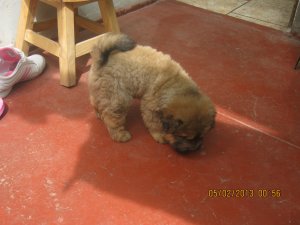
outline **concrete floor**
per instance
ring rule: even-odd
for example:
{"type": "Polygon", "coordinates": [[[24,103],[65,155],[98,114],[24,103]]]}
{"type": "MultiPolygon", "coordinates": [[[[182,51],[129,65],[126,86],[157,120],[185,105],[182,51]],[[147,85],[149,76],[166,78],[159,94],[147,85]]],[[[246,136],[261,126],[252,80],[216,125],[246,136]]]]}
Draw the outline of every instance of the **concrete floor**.
{"type": "Polygon", "coordinates": [[[197,7],[227,15],[251,22],[284,31],[289,31],[289,23],[293,8],[296,0],[177,0],[197,7]]]}
{"type": "Polygon", "coordinates": [[[300,220],[300,105],[299,72],[292,69],[300,51],[299,41],[279,31],[170,0],[161,1],[120,17],[119,21],[122,31],[129,34],[141,44],[150,45],[169,54],[183,66],[204,92],[208,94],[216,105],[218,113],[215,128],[205,137],[202,151],[187,156],[179,155],[168,146],[156,143],[144,127],[137,102],[133,105],[128,117],[128,128],[134,138],[126,144],[115,143],[111,140],[102,122],[98,120],[88,100],[87,77],[90,62],[88,56],[80,59],[77,63],[79,82],[76,87],[68,89],[59,85],[58,59],[45,53],[48,66],[44,73],[34,80],[16,85],[5,101],[9,110],[0,122],[0,225],[7,225],[207,225],[260,225],[264,224],[281,225],[298,225],[300,220]]]}

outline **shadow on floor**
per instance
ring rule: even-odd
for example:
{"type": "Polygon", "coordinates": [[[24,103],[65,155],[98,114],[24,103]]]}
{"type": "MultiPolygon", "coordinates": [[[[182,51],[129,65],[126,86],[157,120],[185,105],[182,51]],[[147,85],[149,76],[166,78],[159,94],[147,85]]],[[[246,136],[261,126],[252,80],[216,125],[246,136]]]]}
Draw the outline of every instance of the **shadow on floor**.
{"type": "Polygon", "coordinates": [[[161,210],[195,224],[220,223],[224,220],[229,224],[246,223],[252,220],[253,224],[257,224],[251,215],[255,214],[257,218],[279,214],[290,213],[290,220],[294,216],[296,206],[290,205],[291,197],[285,196],[285,202],[279,205],[278,198],[270,197],[263,199],[258,196],[258,189],[279,190],[283,193],[291,191],[292,183],[296,184],[295,176],[286,177],[285,174],[290,174],[297,166],[294,161],[287,167],[282,167],[282,160],[286,161],[296,156],[296,152],[286,152],[280,144],[265,135],[244,127],[219,115],[216,127],[205,139],[203,151],[185,156],[179,155],[168,146],[155,143],[142,125],[142,120],[136,103],[129,115],[128,129],[133,133],[133,139],[128,143],[123,144],[115,143],[111,141],[103,124],[95,118],[91,118],[90,122],[91,126],[89,137],[81,147],[79,151],[78,160],[71,178],[66,184],[65,195],[76,190],[80,183],[86,182],[94,187],[94,191],[100,193],[109,193],[119,199],[127,199],[141,205],[160,211],[161,210]],[[211,189],[235,190],[240,189],[254,190],[254,197],[237,198],[239,197],[215,198],[208,197],[208,191],[211,189]],[[275,209],[268,206],[273,204],[275,209]],[[276,174],[276,179],[271,178],[276,174]]]}

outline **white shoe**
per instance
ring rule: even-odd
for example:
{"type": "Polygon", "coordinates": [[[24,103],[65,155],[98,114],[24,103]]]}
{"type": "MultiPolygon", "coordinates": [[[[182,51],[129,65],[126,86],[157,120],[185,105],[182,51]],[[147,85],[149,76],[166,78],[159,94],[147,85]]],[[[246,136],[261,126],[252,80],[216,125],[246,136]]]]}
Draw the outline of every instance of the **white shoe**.
{"type": "Polygon", "coordinates": [[[46,63],[44,57],[40,55],[34,55],[26,57],[23,52],[15,48],[9,47],[4,48],[0,48],[0,97],[4,98],[9,94],[12,89],[13,85],[19,82],[30,80],[36,77],[41,74],[45,67],[46,63]]]}

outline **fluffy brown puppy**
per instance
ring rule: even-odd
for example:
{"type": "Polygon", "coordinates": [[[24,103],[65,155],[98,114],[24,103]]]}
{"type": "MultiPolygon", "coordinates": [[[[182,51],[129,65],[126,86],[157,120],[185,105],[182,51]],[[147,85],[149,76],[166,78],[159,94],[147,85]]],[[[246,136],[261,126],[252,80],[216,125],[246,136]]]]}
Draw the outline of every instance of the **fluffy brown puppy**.
{"type": "Polygon", "coordinates": [[[214,125],[215,115],[215,109],[210,99],[200,91],[196,84],[182,68],[179,64],[172,60],[169,55],[164,54],[150,47],[137,45],[128,35],[108,33],[103,35],[99,42],[94,48],[91,53],[93,62],[89,74],[89,83],[90,100],[96,111],[99,118],[103,120],[108,129],[110,135],[113,140],[120,142],[127,142],[131,137],[130,133],[125,129],[126,117],[129,108],[133,98],[141,98],[141,112],[145,125],[154,139],[160,143],[167,143],[180,152],[185,152],[194,151],[200,148],[204,134],[208,132],[214,125]]]}

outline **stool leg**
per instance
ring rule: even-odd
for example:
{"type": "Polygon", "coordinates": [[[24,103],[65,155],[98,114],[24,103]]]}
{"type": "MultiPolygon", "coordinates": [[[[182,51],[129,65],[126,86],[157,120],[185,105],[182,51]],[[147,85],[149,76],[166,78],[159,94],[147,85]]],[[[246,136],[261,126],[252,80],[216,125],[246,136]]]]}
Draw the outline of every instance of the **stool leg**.
{"type": "Polygon", "coordinates": [[[32,30],[37,4],[38,0],[22,0],[21,3],[21,9],[19,21],[17,34],[16,41],[16,48],[20,49],[21,50],[27,55],[28,55],[29,47],[29,43],[25,41],[25,34],[27,29],[28,29],[32,30]]]}
{"type": "MultiPolygon", "coordinates": [[[[76,25],[78,24],[74,23],[74,27],[75,37],[75,41],[76,43],[76,38],[80,33],[80,27],[76,25]]],[[[74,16],[76,16],[74,17],[79,16],[79,10],[77,6],[75,9],[74,7],[74,16]]]]}
{"type": "Polygon", "coordinates": [[[76,85],[76,67],[75,60],[76,56],[75,51],[75,44],[74,21],[74,12],[72,6],[73,5],[62,3],[57,12],[58,22],[58,32],[60,48],[59,62],[60,72],[60,84],[64,86],[69,87],[76,85]]]}
{"type": "Polygon", "coordinates": [[[106,32],[120,32],[120,31],[116,15],[114,7],[113,2],[112,0],[98,0],[98,2],[100,9],[104,25],[106,32]]]}

